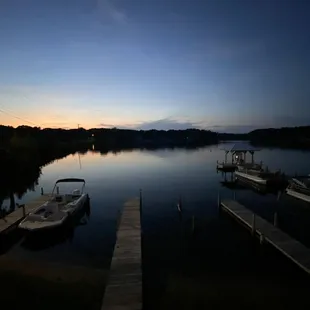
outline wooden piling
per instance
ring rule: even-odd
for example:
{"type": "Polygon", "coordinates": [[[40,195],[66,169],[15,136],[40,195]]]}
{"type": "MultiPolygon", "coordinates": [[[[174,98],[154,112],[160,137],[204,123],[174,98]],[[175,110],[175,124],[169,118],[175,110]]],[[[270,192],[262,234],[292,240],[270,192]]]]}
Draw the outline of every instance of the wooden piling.
{"type": "Polygon", "coordinates": [[[256,232],[256,225],[255,227],[256,223],[255,215],[253,212],[252,217],[252,231],[251,229],[252,236],[255,236],[256,232]]]}
{"type": "Polygon", "coordinates": [[[260,236],[260,243],[262,246],[265,242],[265,237],[262,233],[260,236]]]}
{"type": "Polygon", "coordinates": [[[41,195],[44,195],[44,191],[42,186],[41,189],[41,195]]]}
{"type": "Polygon", "coordinates": [[[194,233],[195,229],[195,217],[193,214],[192,219],[192,233],[194,233]]]}
{"type": "MultiPolygon", "coordinates": [[[[142,196],[142,189],[140,189],[139,198],[139,207],[140,217],[140,221],[142,218],[142,205],[143,201],[142,196]]],[[[141,235],[143,235],[143,229],[141,224],[140,223],[141,227],[141,235]]]]}
{"type": "Polygon", "coordinates": [[[278,215],[276,211],[274,214],[274,226],[277,227],[278,227],[278,215]]]}

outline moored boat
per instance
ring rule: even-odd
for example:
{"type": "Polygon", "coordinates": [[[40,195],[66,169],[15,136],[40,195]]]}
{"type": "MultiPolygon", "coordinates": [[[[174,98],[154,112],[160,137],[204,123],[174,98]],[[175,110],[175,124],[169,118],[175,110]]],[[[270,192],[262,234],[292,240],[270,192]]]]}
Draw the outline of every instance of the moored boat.
{"type": "Polygon", "coordinates": [[[305,176],[307,177],[296,177],[291,179],[287,188],[286,191],[287,194],[301,200],[308,202],[310,202],[310,176],[305,176]]]}
{"type": "Polygon", "coordinates": [[[282,182],[284,182],[284,175],[280,172],[282,171],[277,171],[273,172],[268,170],[268,168],[263,169],[262,165],[258,164],[253,164],[248,165],[240,165],[239,164],[238,169],[235,173],[235,177],[256,183],[260,185],[271,185],[278,184],[282,182]]]}
{"type": "Polygon", "coordinates": [[[88,198],[88,194],[84,193],[83,192],[85,185],[85,179],[70,178],[57,180],[54,187],[52,192],[51,199],[46,202],[32,212],[28,214],[24,220],[19,224],[19,228],[24,229],[30,231],[34,231],[50,229],[58,227],[64,224],[69,217],[73,215],[79,210],[83,207],[88,198]],[[66,194],[54,194],[56,188],[59,183],[68,183],[71,182],[75,182],[84,183],[81,190],[74,189],[72,193],[66,194]]]}

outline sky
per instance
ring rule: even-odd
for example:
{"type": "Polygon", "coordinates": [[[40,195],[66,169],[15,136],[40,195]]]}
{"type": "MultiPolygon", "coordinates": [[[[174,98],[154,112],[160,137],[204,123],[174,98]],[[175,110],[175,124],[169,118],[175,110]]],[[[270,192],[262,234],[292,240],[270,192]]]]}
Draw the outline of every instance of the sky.
{"type": "Polygon", "coordinates": [[[17,126],[22,124],[41,127],[76,128],[111,127],[141,129],[177,129],[196,128],[209,129],[221,132],[247,132],[256,128],[310,125],[310,1],[294,0],[96,0],[0,0],[0,124],[17,126]]]}

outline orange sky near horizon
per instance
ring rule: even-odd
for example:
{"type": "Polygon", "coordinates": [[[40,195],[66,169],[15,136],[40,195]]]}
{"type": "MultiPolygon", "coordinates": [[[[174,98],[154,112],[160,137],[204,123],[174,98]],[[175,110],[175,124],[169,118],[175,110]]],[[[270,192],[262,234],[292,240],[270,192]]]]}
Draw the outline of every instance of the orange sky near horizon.
{"type": "Polygon", "coordinates": [[[33,126],[44,128],[60,128],[71,129],[81,127],[86,129],[102,127],[107,127],[109,128],[121,126],[127,127],[134,126],[140,123],[135,120],[125,119],[125,121],[121,119],[117,118],[107,118],[105,122],[103,122],[101,116],[94,114],[92,117],[89,112],[84,115],[80,113],[75,111],[71,112],[63,108],[65,112],[62,114],[58,111],[52,111],[52,109],[48,109],[45,113],[45,111],[41,112],[41,111],[34,113],[30,111],[28,113],[18,114],[16,112],[10,111],[5,110],[5,114],[0,108],[0,123],[1,125],[17,127],[22,125],[33,126]],[[101,126],[100,124],[105,124],[105,126],[101,126]]]}

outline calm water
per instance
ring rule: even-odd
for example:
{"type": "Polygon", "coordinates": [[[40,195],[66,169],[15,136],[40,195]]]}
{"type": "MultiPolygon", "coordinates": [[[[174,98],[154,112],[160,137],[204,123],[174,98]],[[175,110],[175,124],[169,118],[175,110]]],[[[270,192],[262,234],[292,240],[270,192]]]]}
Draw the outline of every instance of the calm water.
{"type": "MultiPolygon", "coordinates": [[[[20,240],[5,254],[11,256],[81,265],[93,266],[97,268],[106,268],[109,264],[115,240],[115,225],[118,212],[125,201],[139,194],[139,189],[143,190],[143,230],[145,238],[151,242],[146,247],[160,239],[161,246],[171,247],[175,240],[180,221],[176,206],[180,195],[182,199],[184,211],[182,222],[185,228],[194,214],[200,226],[208,225],[208,236],[201,242],[219,243],[219,232],[223,248],[232,242],[239,242],[246,233],[235,224],[224,216],[219,217],[217,207],[217,197],[219,189],[222,197],[233,197],[233,192],[221,186],[222,174],[216,171],[216,161],[224,158],[224,153],[215,146],[192,150],[182,149],[138,150],[104,154],[93,151],[80,155],[71,155],[44,167],[36,191],[27,193],[18,203],[25,203],[40,194],[40,186],[47,192],[51,191],[56,179],[68,177],[81,177],[86,179],[86,190],[89,194],[91,201],[90,215],[83,218],[83,225],[79,225],[65,238],[45,249],[39,248],[30,249],[22,245],[20,240]]],[[[283,195],[278,203],[274,194],[261,195],[250,189],[236,191],[237,199],[244,204],[271,221],[277,209],[279,225],[309,246],[310,244],[310,229],[308,225],[310,217],[310,209],[304,204],[283,195]]],[[[262,160],[271,169],[281,169],[289,174],[299,173],[304,174],[310,172],[309,153],[295,150],[264,149],[256,154],[256,160],[262,160]]]]}

